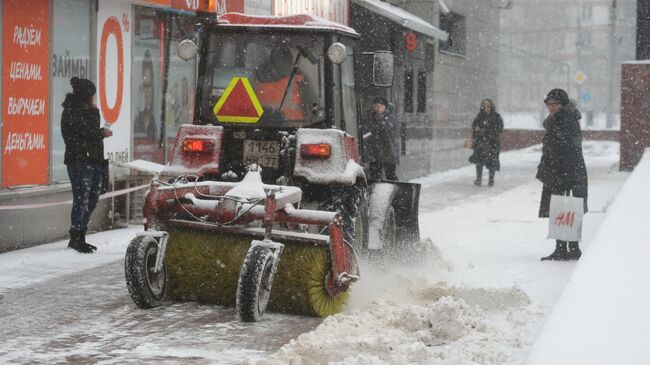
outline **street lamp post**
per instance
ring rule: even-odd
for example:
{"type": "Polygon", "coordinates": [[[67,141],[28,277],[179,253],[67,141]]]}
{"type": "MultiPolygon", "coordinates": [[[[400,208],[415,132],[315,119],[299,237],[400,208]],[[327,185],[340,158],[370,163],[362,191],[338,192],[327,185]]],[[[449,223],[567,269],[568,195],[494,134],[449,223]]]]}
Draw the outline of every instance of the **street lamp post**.
{"type": "Polygon", "coordinates": [[[609,20],[610,24],[608,45],[609,50],[608,57],[608,78],[609,76],[608,91],[607,109],[606,120],[606,127],[609,129],[614,126],[614,118],[613,114],[614,102],[614,90],[615,60],[615,43],[616,21],[616,16],[617,0],[613,0],[609,12],[609,20]]]}

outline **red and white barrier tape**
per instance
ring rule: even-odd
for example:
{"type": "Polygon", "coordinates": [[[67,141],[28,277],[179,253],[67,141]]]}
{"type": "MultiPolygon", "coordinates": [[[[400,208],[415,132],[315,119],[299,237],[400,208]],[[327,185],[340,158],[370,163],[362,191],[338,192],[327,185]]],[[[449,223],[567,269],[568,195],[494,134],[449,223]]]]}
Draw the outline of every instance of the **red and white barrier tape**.
{"type": "MultiPolygon", "coordinates": [[[[10,205],[0,206],[0,210],[16,210],[23,209],[42,208],[55,206],[59,205],[72,204],[73,200],[69,198],[69,200],[53,202],[41,203],[26,204],[14,205],[10,205]]],[[[102,194],[99,198],[100,200],[122,195],[132,192],[144,189],[150,186],[150,184],[146,184],[138,186],[129,188],[127,188],[109,192],[102,194]]]]}

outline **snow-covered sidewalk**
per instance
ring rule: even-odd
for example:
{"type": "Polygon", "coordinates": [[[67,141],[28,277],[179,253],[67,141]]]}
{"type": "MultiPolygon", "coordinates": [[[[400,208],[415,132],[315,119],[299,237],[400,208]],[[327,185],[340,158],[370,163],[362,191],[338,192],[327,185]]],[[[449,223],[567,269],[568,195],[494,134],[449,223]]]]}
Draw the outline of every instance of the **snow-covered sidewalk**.
{"type": "Polygon", "coordinates": [[[129,242],[139,231],[143,231],[143,226],[132,226],[127,228],[101,232],[88,235],[88,241],[98,246],[100,250],[97,254],[79,254],[72,250],[67,248],[67,240],[4,253],[0,255],[0,296],[3,291],[13,288],[23,287],[53,279],[64,275],[89,269],[119,260],[123,260],[125,252],[129,242]]]}
{"type": "Polygon", "coordinates": [[[650,149],[647,149],[644,156],[615,199],[590,246],[581,259],[548,319],[538,340],[533,347],[528,364],[650,364],[650,317],[647,313],[650,306],[650,267],[647,262],[650,254],[650,201],[648,190],[650,183],[650,149]]]}
{"type": "MultiPolygon", "coordinates": [[[[540,154],[539,145],[528,149],[503,154],[502,169],[495,188],[473,186],[473,166],[417,180],[424,185],[421,206],[434,208],[420,217],[422,237],[431,237],[437,248],[425,266],[408,265],[380,272],[364,266],[361,281],[355,285],[352,294],[353,307],[348,313],[327,318],[316,330],[302,335],[259,364],[505,364],[519,364],[523,362],[540,329],[542,322],[557,299],[574,267],[576,262],[541,262],[539,258],[553,251],[554,242],[546,239],[548,220],[536,218],[542,185],[533,178],[540,154]]],[[[583,250],[589,252],[589,244],[611,201],[628,174],[617,172],[618,145],[614,143],[585,143],[585,153],[589,170],[591,213],[585,217],[583,250]]]]}

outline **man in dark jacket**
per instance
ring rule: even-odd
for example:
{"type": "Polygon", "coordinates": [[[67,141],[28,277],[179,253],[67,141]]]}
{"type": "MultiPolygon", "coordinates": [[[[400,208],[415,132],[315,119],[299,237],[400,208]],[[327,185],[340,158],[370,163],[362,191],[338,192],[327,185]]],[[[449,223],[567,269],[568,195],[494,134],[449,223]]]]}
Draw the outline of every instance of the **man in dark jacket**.
{"type": "Polygon", "coordinates": [[[61,119],[61,130],[66,147],[64,159],[72,186],[73,198],[73,204],[71,215],[70,240],[67,246],[81,253],[93,253],[98,248],[85,242],[85,236],[89,219],[98,202],[102,179],[102,166],[104,159],[103,139],[113,134],[109,129],[100,127],[100,117],[99,110],[93,105],[93,97],[96,91],[95,85],[89,80],[73,77],[70,81],[73,90],[73,94],[68,94],[62,104],[64,108],[61,119]]]}
{"type": "Polygon", "coordinates": [[[366,160],[368,164],[369,183],[382,179],[382,170],[387,180],[398,180],[396,173],[396,167],[399,161],[399,155],[400,151],[398,127],[393,113],[388,107],[388,101],[383,97],[376,97],[373,101],[372,110],[366,120],[364,131],[364,147],[366,160]]]}
{"type": "MultiPolygon", "coordinates": [[[[547,95],[544,101],[550,113],[544,122],[545,134],[543,140],[542,155],[536,177],[544,184],[541,199],[539,213],[540,218],[549,217],[551,195],[567,195],[571,192],[574,197],[582,197],[584,201],[584,212],[587,213],[587,199],[588,185],[587,172],[582,150],[582,138],[579,120],[581,116],[574,103],[570,101],[567,93],[561,89],[553,89],[547,95]]],[[[567,242],[556,240],[556,250],[550,255],[542,258],[542,260],[577,260],[581,255],[578,242],[568,242],[568,252],[567,248],[567,242]]]]}

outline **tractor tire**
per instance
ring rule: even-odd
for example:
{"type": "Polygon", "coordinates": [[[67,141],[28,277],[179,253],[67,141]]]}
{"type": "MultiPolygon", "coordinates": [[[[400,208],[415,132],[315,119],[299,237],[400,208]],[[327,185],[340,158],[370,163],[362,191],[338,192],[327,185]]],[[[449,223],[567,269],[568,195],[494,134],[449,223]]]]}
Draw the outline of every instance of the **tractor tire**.
{"type": "Polygon", "coordinates": [[[245,322],[255,322],[259,321],[265,312],[269,301],[273,279],[273,253],[271,249],[261,246],[252,246],[248,252],[241,267],[237,290],[236,303],[236,307],[241,320],[245,322]]]}
{"type": "Polygon", "coordinates": [[[167,287],[167,282],[166,267],[164,261],[160,272],[156,273],[153,272],[159,247],[156,239],[150,236],[138,236],[131,241],[127,249],[125,259],[125,277],[128,290],[132,299],[137,306],[144,309],[157,307],[162,305],[167,287]]]}
{"type": "Polygon", "coordinates": [[[320,207],[321,210],[337,212],[341,215],[344,224],[343,229],[343,235],[346,242],[350,243],[357,253],[364,252],[367,248],[368,238],[369,210],[367,192],[366,188],[360,185],[356,185],[352,187],[336,191],[331,198],[324,202],[320,207]]]}

